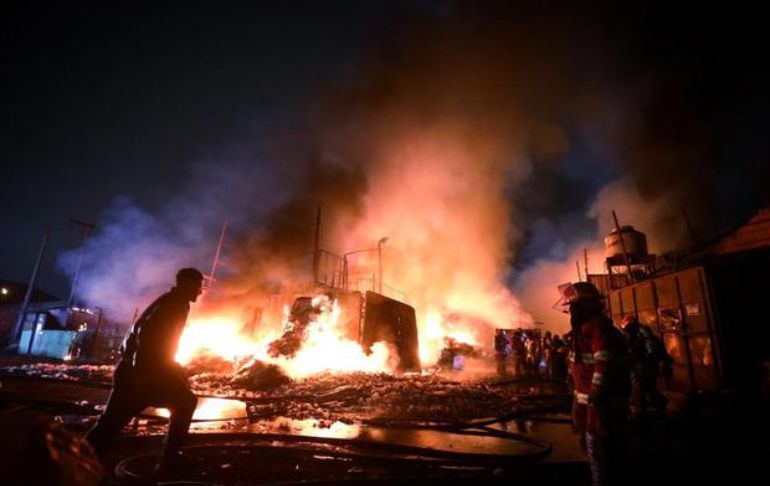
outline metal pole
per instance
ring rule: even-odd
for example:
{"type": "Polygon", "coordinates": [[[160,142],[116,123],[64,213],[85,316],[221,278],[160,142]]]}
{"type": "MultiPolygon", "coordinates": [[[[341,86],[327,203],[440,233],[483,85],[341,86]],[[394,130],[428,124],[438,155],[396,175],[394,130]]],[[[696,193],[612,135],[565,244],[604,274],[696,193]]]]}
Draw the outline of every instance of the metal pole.
{"type": "Polygon", "coordinates": [[[73,224],[83,227],[84,231],[83,238],[81,242],[81,247],[75,272],[73,279],[70,295],[67,302],[68,309],[73,304],[78,282],[82,264],[84,259],[87,241],[91,230],[96,226],[92,223],[73,219],[69,221],[73,224]]]}
{"type": "Polygon", "coordinates": [[[696,246],[697,244],[697,239],[693,230],[689,216],[686,208],[682,208],[682,211],[686,226],[689,235],[691,239],[693,245],[696,246]]]}
{"type": "MultiPolygon", "coordinates": [[[[50,234],[51,230],[50,226],[47,227],[40,247],[35,265],[30,279],[25,297],[19,312],[13,336],[13,342],[17,342],[21,335],[24,317],[29,305],[41,263],[43,259],[50,234]]],[[[34,333],[34,325],[32,331],[34,333]]]]}
{"type": "Polygon", "coordinates": [[[580,270],[579,261],[575,261],[578,278],[578,281],[582,281],[581,271],[580,270]]]}
{"type": "Polygon", "coordinates": [[[382,246],[379,242],[378,245],[378,293],[382,294],[382,246]]]}
{"type": "Polygon", "coordinates": [[[97,357],[96,351],[99,346],[98,341],[103,319],[103,314],[100,308],[99,311],[99,316],[97,322],[96,328],[94,332],[93,339],[91,344],[90,349],[86,350],[89,357],[97,357]]]}
{"type": "Polygon", "coordinates": [[[383,288],[383,280],[382,257],[382,246],[388,239],[388,237],[382,237],[378,242],[378,273],[379,277],[378,284],[378,291],[382,296],[383,288]]]}
{"type": "Polygon", "coordinates": [[[313,286],[317,285],[319,278],[320,262],[319,258],[320,246],[320,235],[321,213],[321,205],[319,204],[317,208],[316,226],[315,233],[314,249],[313,258],[313,286]]]}
{"type": "Polygon", "coordinates": [[[589,275],[588,262],[587,250],[588,249],[584,248],[584,267],[585,271],[586,281],[589,281],[588,276],[589,275]]]}
{"type": "Polygon", "coordinates": [[[612,213],[618,237],[620,240],[621,245],[629,279],[631,283],[635,283],[631,270],[630,263],[626,249],[625,243],[622,235],[616,214],[617,213],[612,209],[612,213]]]}
{"type": "Polygon", "coordinates": [[[227,224],[226,218],[223,222],[222,228],[212,264],[211,271],[209,277],[209,289],[213,287],[215,279],[215,273],[218,263],[222,248],[226,230],[227,224]]]}

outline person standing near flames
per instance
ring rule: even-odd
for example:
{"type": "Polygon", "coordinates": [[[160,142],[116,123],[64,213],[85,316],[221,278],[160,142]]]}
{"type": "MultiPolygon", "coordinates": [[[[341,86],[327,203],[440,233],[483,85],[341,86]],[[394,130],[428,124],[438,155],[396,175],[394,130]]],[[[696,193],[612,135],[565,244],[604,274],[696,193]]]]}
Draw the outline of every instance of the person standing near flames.
{"type": "Polygon", "coordinates": [[[573,424],[587,452],[594,486],[613,484],[618,484],[622,460],[622,438],[626,430],[630,387],[626,348],[623,336],[604,313],[604,298],[595,286],[587,282],[579,282],[560,287],[563,301],[569,308],[572,332],[572,344],[570,356],[571,368],[574,383],[573,424]]]}
{"type": "Polygon", "coordinates": [[[657,388],[657,382],[660,375],[664,376],[667,381],[671,378],[671,366],[672,360],[659,337],[654,334],[649,326],[640,323],[635,315],[627,315],[622,319],[621,324],[629,352],[631,375],[631,417],[638,418],[648,413],[659,414],[665,411],[667,400],[657,388]]]}
{"type": "Polygon", "coordinates": [[[508,333],[503,329],[496,329],[495,333],[494,346],[496,352],[497,374],[503,377],[506,373],[506,362],[512,351],[511,346],[511,339],[508,333]]]}
{"type": "Polygon", "coordinates": [[[85,436],[99,453],[115,438],[126,424],[148,406],[169,408],[170,414],[169,427],[157,471],[180,469],[185,462],[180,450],[187,433],[197,401],[188,384],[184,369],[173,360],[189,313],[191,302],[195,302],[202,291],[203,274],[194,268],[182,268],[176,275],[176,286],[155,300],[138,318],[121,346],[121,357],[114,374],[114,385],[103,414],[85,436]]]}

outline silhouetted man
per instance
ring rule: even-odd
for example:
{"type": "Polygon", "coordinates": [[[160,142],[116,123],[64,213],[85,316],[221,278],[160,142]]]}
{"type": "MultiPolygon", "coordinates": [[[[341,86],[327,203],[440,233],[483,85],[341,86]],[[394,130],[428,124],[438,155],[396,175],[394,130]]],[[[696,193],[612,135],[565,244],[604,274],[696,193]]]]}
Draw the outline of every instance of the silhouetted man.
{"type": "Polygon", "coordinates": [[[195,302],[201,291],[203,276],[197,269],[183,268],[176,274],[176,286],[153,302],[140,316],[125,339],[121,348],[121,358],[114,375],[114,385],[104,413],[86,437],[98,452],[117,436],[130,419],[149,406],[169,408],[170,413],[170,423],[159,468],[177,469],[182,463],[180,449],[188,430],[197,401],[188,384],[183,368],[174,361],[178,343],[187,319],[191,302],[195,302]]]}

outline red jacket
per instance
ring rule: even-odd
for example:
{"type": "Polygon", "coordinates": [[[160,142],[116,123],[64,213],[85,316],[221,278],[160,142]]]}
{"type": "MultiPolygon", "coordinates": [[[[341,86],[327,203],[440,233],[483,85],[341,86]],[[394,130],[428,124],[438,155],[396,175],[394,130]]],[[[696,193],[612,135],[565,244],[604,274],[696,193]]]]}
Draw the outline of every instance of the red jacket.
{"type": "Polygon", "coordinates": [[[604,435],[622,427],[627,417],[628,397],[630,391],[629,372],[625,342],[623,336],[604,315],[597,315],[584,321],[575,335],[570,360],[574,382],[573,421],[578,432],[604,435]]]}

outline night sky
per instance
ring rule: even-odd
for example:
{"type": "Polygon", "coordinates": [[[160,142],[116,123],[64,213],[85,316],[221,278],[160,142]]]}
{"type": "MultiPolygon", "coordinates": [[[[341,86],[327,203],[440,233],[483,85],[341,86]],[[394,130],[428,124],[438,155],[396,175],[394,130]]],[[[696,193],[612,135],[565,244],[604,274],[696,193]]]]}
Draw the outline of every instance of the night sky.
{"type": "MultiPolygon", "coordinates": [[[[661,176],[693,181],[684,191],[702,215],[697,219],[704,234],[739,223],[763,204],[759,181],[768,181],[767,115],[770,111],[767,39],[762,15],[748,7],[731,3],[722,9],[657,6],[648,2],[595,4],[588,7],[480,2],[283,1],[226,7],[217,2],[173,7],[139,3],[25,2],[3,9],[0,32],[2,100],[0,222],[0,278],[27,281],[46,225],[52,227],[52,239],[38,286],[64,298],[68,279],[57,263],[59,253],[77,246],[81,230],[67,223],[74,217],[99,223],[116,198],[127,198],[149,213],[161,210],[184,186],[200,162],[229,171],[228,156],[250,157],[257,172],[281,172],[269,155],[272,139],[306,129],[307,109],[335,88],[352,82],[397,43],[407,25],[411,42],[432,42],[431,29],[464,11],[473,11],[469,21],[483,26],[486,18],[500,28],[510,17],[512,30],[529,22],[547,30],[551,17],[575,19],[576,30],[557,37],[580,46],[601,42],[606,55],[596,64],[586,62],[582,69],[593,71],[611,89],[619,86],[619,99],[627,100],[622,91],[633,85],[646,94],[632,112],[638,117],[635,132],[601,153],[572,120],[563,120],[573,140],[559,164],[541,164],[533,170],[527,189],[510,195],[526,239],[516,244],[513,267],[522,268],[543,254],[557,252],[546,240],[568,239],[567,232],[591,233],[581,218],[599,187],[618,176],[632,177],[641,193],[655,196],[661,176]]],[[[218,234],[211,232],[212,251],[218,234]]]]}
{"type": "Polygon", "coordinates": [[[2,15],[3,124],[0,147],[3,171],[2,210],[2,244],[0,275],[4,278],[27,281],[46,225],[52,226],[52,240],[39,285],[66,295],[66,279],[55,264],[55,253],[78,244],[81,230],[67,223],[73,218],[95,221],[114,197],[126,194],[149,209],[164,203],[177,189],[192,162],[222,148],[252,142],[273,127],[291,123],[290,114],[312,95],[314,87],[346,72],[365,39],[366,31],[386,6],[373,2],[283,2],[246,9],[219,5],[140,8],[135,2],[117,4],[53,3],[47,5],[25,2],[2,15]]]}

